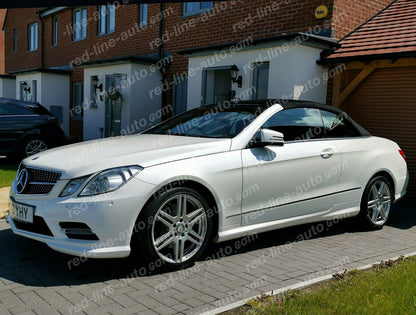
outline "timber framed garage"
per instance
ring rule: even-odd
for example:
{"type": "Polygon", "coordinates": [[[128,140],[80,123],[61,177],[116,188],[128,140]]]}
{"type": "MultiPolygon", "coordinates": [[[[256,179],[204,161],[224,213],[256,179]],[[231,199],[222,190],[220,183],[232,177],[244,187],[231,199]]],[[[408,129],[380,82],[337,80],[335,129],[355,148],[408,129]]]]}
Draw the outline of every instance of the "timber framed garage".
{"type": "Polygon", "coordinates": [[[416,34],[416,1],[410,0],[396,0],[377,15],[341,40],[341,47],[330,55],[321,59],[318,63],[327,64],[331,67],[340,67],[343,63],[345,71],[340,72],[334,77],[332,89],[332,104],[346,111],[350,116],[374,135],[388,138],[397,142],[404,151],[407,157],[410,179],[407,196],[408,200],[416,201],[416,34]]]}

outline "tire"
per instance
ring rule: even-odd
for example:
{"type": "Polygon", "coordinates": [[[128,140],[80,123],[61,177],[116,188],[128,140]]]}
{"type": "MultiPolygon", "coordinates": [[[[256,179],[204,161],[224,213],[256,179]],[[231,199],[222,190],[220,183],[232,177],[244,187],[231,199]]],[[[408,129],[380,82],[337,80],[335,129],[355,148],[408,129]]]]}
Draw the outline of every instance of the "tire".
{"type": "Polygon", "coordinates": [[[21,150],[20,154],[22,158],[25,158],[32,155],[39,153],[48,149],[49,149],[49,147],[46,142],[42,137],[37,136],[33,136],[33,137],[26,138],[22,143],[21,150]]]}
{"type": "Polygon", "coordinates": [[[213,221],[213,216],[209,206],[205,199],[196,191],[192,189],[183,187],[179,187],[166,191],[159,195],[145,207],[136,224],[135,233],[132,240],[132,251],[147,262],[152,269],[159,268],[177,269],[184,268],[191,264],[201,256],[212,239],[213,221]]]}
{"type": "Polygon", "coordinates": [[[367,185],[364,191],[361,202],[361,208],[359,216],[360,220],[367,228],[374,229],[381,229],[387,222],[390,216],[393,203],[393,189],[390,180],[383,176],[376,176],[371,179],[367,185]]]}

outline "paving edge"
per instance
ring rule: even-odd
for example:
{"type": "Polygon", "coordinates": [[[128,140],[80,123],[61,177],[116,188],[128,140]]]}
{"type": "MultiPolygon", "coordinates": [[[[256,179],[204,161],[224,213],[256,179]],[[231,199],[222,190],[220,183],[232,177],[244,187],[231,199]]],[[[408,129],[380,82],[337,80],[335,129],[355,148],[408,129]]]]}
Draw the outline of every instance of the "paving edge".
{"type": "MultiPolygon", "coordinates": [[[[328,280],[333,278],[333,273],[328,275],[323,276],[310,280],[301,282],[282,288],[274,290],[247,298],[219,308],[217,308],[200,314],[203,315],[214,315],[234,309],[239,307],[245,305],[247,301],[261,297],[263,295],[275,296],[284,292],[291,290],[300,289],[323,281],[328,280]]],[[[349,269],[346,271],[357,270],[363,270],[371,268],[374,264],[378,264],[381,262],[376,260],[376,262],[358,267],[349,269]]],[[[385,259],[386,260],[396,260],[402,257],[408,258],[406,257],[416,256],[416,252],[403,255],[385,259]]],[[[345,269],[341,270],[338,272],[343,272],[345,269]]]]}

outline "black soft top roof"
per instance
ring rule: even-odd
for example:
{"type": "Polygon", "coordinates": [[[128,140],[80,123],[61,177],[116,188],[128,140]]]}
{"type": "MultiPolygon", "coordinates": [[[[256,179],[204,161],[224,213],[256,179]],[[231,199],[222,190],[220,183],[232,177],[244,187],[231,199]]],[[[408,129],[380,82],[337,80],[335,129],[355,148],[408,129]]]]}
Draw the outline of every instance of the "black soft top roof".
{"type": "Polygon", "coordinates": [[[254,100],[240,101],[235,104],[248,105],[259,105],[269,107],[273,105],[277,104],[281,105],[284,109],[295,108],[305,107],[312,108],[316,108],[331,111],[333,112],[344,113],[340,110],[332,106],[316,102],[299,100],[276,99],[267,99],[263,100],[254,100]]]}
{"type": "Polygon", "coordinates": [[[339,109],[332,106],[316,102],[308,101],[297,100],[277,99],[266,99],[264,100],[254,100],[242,101],[236,102],[236,105],[248,105],[270,107],[276,104],[281,105],[284,109],[299,108],[303,107],[304,108],[314,108],[336,113],[337,115],[341,115],[351,123],[360,132],[361,136],[371,136],[371,134],[364,128],[357,123],[346,113],[339,109]]]}

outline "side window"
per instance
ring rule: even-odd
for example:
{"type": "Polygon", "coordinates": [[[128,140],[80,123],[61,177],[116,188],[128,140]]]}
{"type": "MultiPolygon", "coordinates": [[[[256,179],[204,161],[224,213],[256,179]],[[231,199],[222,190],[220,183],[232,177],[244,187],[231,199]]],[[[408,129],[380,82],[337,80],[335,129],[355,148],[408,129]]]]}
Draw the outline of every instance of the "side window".
{"type": "Polygon", "coordinates": [[[324,136],[324,131],[322,119],[318,109],[310,108],[294,108],[281,111],[272,116],[262,127],[283,133],[285,141],[298,141],[323,138],[324,136]]]}
{"type": "Polygon", "coordinates": [[[140,27],[144,27],[147,26],[148,22],[148,4],[141,4],[140,7],[140,14],[139,23],[140,27]]]}
{"type": "Polygon", "coordinates": [[[344,114],[336,114],[331,112],[325,111],[321,111],[322,117],[324,122],[326,137],[331,138],[359,137],[360,135],[359,131],[345,118],[344,114]]]}
{"type": "Polygon", "coordinates": [[[29,109],[28,109],[18,106],[16,106],[8,104],[0,104],[0,116],[3,115],[33,115],[36,114],[29,109]]]}
{"type": "Polygon", "coordinates": [[[187,16],[197,14],[208,11],[212,9],[213,5],[212,1],[207,1],[203,2],[187,2],[183,4],[183,16],[187,16]]]}

